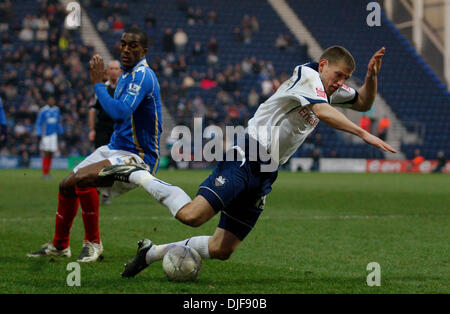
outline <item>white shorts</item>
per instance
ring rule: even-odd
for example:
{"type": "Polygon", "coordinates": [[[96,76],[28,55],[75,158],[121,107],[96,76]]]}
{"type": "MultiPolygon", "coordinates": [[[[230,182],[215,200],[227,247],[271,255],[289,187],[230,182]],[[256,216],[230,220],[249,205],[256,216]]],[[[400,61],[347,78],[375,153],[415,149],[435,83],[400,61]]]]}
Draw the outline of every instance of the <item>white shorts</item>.
{"type": "MultiPolygon", "coordinates": [[[[112,165],[125,164],[133,164],[144,163],[144,161],[137,155],[128,151],[120,150],[115,150],[111,149],[106,145],[105,145],[98,148],[79,164],[74,168],[73,172],[76,173],[80,169],[92,164],[108,159],[112,165]]],[[[110,197],[115,197],[127,192],[137,187],[138,186],[132,183],[118,182],[117,181],[110,187],[97,187],[101,194],[110,197]]]]}
{"type": "Polygon", "coordinates": [[[50,135],[44,136],[42,136],[40,143],[40,147],[39,147],[41,151],[52,152],[54,153],[57,152],[58,148],[58,138],[57,133],[55,133],[50,135]]]}

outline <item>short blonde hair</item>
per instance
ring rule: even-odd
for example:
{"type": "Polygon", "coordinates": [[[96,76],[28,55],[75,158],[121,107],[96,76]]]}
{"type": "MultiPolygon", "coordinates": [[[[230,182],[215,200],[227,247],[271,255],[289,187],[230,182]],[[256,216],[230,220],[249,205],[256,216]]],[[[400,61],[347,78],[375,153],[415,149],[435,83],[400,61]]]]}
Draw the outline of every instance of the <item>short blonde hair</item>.
{"type": "Polygon", "coordinates": [[[352,72],[354,71],[356,67],[354,58],[348,50],[341,46],[332,46],[328,48],[321,54],[320,60],[325,59],[329,62],[333,64],[335,64],[340,61],[344,61],[345,64],[350,68],[352,72]]]}

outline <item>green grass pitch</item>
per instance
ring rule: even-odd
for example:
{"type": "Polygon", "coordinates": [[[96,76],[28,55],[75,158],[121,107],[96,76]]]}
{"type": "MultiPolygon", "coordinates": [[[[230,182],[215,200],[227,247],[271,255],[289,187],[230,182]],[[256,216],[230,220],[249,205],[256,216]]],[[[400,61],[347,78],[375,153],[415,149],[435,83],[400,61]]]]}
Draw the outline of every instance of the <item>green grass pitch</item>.
{"type": "MultiPolygon", "coordinates": [[[[189,283],[174,283],[167,281],[159,261],[134,278],[122,279],[120,275],[124,263],[135,255],[138,240],[146,236],[158,244],[186,239],[191,236],[213,234],[218,222],[218,216],[199,228],[188,227],[175,220],[168,211],[139,188],[112,200],[112,204],[100,207],[100,229],[105,251],[105,260],[91,264],[81,264],[81,286],[69,287],[65,278],[71,273],[66,268],[68,263],[77,260],[84,234],[80,210],[73,224],[71,244],[72,255],[71,259],[28,259],[25,254],[35,250],[53,237],[59,180],[69,172],[52,170],[53,180],[42,180],[40,170],[15,170],[0,170],[0,294],[65,293],[173,293],[230,294],[368,293],[450,293],[450,176],[442,174],[341,174],[281,172],[266,202],[266,207],[254,229],[228,261],[205,260],[198,281],[189,283]],[[377,262],[381,268],[381,285],[370,287],[365,282],[370,272],[366,268],[369,262],[377,262]]],[[[208,175],[208,171],[173,171],[161,170],[158,177],[181,187],[193,197],[199,184],[208,175]]]]}

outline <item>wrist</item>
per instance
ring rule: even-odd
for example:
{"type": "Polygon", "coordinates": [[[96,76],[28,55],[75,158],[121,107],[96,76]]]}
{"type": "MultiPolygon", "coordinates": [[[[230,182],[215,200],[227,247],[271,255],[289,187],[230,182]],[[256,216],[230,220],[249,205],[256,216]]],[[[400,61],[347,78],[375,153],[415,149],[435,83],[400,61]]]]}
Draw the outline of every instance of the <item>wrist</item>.
{"type": "Polygon", "coordinates": [[[377,78],[377,74],[373,71],[371,71],[369,70],[366,74],[366,80],[376,80],[377,78]]]}

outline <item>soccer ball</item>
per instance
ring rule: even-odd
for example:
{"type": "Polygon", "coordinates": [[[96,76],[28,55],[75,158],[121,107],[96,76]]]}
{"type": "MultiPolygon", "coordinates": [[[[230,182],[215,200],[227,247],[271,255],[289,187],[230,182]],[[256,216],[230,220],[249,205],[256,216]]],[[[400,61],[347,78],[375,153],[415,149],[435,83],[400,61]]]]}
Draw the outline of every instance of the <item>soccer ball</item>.
{"type": "Polygon", "coordinates": [[[200,256],[197,251],[192,248],[185,246],[177,245],[169,250],[165,255],[163,259],[162,265],[163,269],[167,276],[170,281],[195,281],[199,274],[201,269],[202,261],[200,256]]]}

